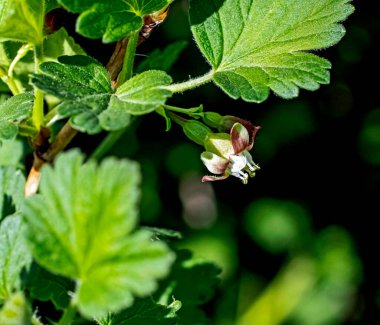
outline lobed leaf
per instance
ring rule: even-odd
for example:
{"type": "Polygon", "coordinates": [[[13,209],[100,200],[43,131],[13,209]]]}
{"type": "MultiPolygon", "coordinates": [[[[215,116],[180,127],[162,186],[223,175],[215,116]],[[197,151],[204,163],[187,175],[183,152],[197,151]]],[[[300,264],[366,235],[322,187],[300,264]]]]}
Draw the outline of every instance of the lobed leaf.
{"type": "Polygon", "coordinates": [[[0,41],[5,40],[12,40],[26,43],[41,44],[43,40],[43,30],[45,9],[44,6],[45,1],[37,0],[0,0],[0,41]]]}
{"type": "Polygon", "coordinates": [[[77,21],[76,28],[79,33],[90,38],[102,38],[104,43],[109,43],[117,41],[125,37],[131,33],[140,30],[143,25],[143,17],[165,8],[174,0],[115,0],[106,2],[101,0],[87,0],[83,1],[71,0],[58,0],[59,3],[69,10],[77,13],[81,13],[77,21]]]}
{"type": "Polygon", "coordinates": [[[3,220],[0,225],[0,301],[4,301],[11,297],[12,293],[15,291],[20,290],[21,282],[21,270],[27,267],[32,261],[31,253],[26,245],[23,235],[21,217],[17,215],[12,215],[3,220]]]}
{"type": "Polygon", "coordinates": [[[319,85],[328,83],[330,62],[306,51],[321,49],[336,44],[343,36],[345,31],[340,22],[346,19],[353,11],[351,0],[322,0],[318,1],[300,0],[212,0],[208,1],[198,0],[191,0],[190,13],[191,28],[198,46],[214,70],[214,82],[233,98],[240,98],[252,102],[261,102],[268,98],[269,90],[284,98],[292,98],[297,96],[300,88],[311,90],[317,89],[319,85]]]}
{"type": "Polygon", "coordinates": [[[34,256],[38,263],[51,272],[69,277],[77,282],[77,289],[75,299],[81,313],[86,317],[103,317],[108,312],[115,312],[132,305],[135,296],[145,296],[156,289],[158,279],[166,275],[173,260],[173,255],[164,243],[151,241],[150,233],[143,231],[133,231],[137,220],[137,204],[139,196],[138,186],[140,181],[140,173],[137,165],[129,161],[120,161],[110,158],[105,160],[98,167],[93,160],[83,165],[83,156],[74,151],[58,156],[54,167],[43,167],[39,194],[27,199],[24,210],[25,221],[27,225],[27,237],[34,256]]]}

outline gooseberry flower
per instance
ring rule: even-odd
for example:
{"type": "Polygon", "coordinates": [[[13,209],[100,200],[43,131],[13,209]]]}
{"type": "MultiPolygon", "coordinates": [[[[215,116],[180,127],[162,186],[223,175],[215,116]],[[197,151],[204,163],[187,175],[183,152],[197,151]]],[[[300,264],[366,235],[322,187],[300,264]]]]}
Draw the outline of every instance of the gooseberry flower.
{"type": "Polygon", "coordinates": [[[254,177],[256,171],[261,168],[255,163],[254,163],[251,155],[249,152],[252,148],[254,143],[254,139],[260,127],[255,125],[250,131],[252,132],[251,139],[249,132],[245,126],[237,122],[231,127],[230,134],[224,133],[213,133],[209,134],[205,142],[205,147],[206,151],[201,154],[201,159],[202,161],[210,172],[220,176],[204,176],[201,182],[210,181],[224,180],[231,175],[237,177],[246,185],[249,177],[254,177]]]}

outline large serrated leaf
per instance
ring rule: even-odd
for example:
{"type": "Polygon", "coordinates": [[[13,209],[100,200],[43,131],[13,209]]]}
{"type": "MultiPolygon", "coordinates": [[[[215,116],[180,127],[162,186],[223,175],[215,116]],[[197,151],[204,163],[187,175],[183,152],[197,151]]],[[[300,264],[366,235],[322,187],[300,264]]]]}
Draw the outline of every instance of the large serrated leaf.
{"type": "Polygon", "coordinates": [[[35,44],[41,44],[43,40],[43,29],[45,9],[44,6],[45,1],[37,0],[0,0],[0,40],[11,40],[35,44]]]}
{"type": "Polygon", "coordinates": [[[91,1],[63,0],[58,1],[68,10],[81,14],[78,19],[76,27],[78,32],[83,35],[90,38],[102,38],[103,42],[108,43],[119,40],[131,33],[140,29],[143,25],[143,17],[165,8],[174,0],[117,0],[109,1],[95,0],[91,1]]]}
{"type": "Polygon", "coordinates": [[[323,49],[336,43],[344,36],[344,27],[338,23],[346,19],[353,11],[353,7],[349,4],[352,0],[322,0],[318,1],[302,0],[212,0],[207,1],[199,0],[191,0],[190,17],[193,34],[202,52],[214,69],[214,82],[233,98],[241,98],[247,101],[262,102],[268,97],[270,89],[278,95],[284,98],[292,98],[298,95],[299,88],[314,90],[321,84],[329,83],[329,73],[330,63],[326,60],[305,51],[323,49]]]}
{"type": "Polygon", "coordinates": [[[140,115],[150,113],[165,103],[166,99],[172,95],[171,91],[164,88],[172,83],[171,77],[163,71],[155,70],[150,70],[137,75],[127,81],[118,88],[116,92],[116,97],[121,101],[125,103],[125,108],[127,112],[133,115],[140,115]]]}
{"type": "Polygon", "coordinates": [[[19,123],[31,116],[34,98],[33,94],[29,93],[24,93],[17,95],[13,96],[4,102],[0,104],[0,140],[2,139],[6,140],[11,139],[17,135],[19,123]]]}
{"type": "Polygon", "coordinates": [[[156,289],[158,279],[166,275],[173,260],[173,255],[164,243],[151,241],[150,233],[143,231],[132,232],[137,220],[137,203],[139,196],[140,173],[137,164],[126,160],[120,161],[110,158],[106,159],[98,167],[93,160],[83,165],[83,156],[76,151],[60,155],[56,160],[54,167],[43,167],[39,194],[27,199],[24,211],[28,240],[34,256],[38,263],[50,271],[71,278],[77,282],[75,301],[81,313],[88,318],[102,317],[108,312],[116,312],[131,305],[135,296],[144,296],[156,289]]]}
{"type": "Polygon", "coordinates": [[[20,289],[21,281],[21,270],[29,265],[32,261],[31,254],[24,240],[22,229],[21,217],[17,215],[13,215],[7,217],[0,225],[0,302],[9,298],[14,291],[20,289]]]}

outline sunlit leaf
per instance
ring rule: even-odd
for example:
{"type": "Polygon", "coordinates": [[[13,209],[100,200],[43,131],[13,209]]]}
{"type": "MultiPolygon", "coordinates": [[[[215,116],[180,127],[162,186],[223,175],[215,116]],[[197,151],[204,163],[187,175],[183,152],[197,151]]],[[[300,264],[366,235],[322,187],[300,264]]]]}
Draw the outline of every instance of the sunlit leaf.
{"type": "Polygon", "coordinates": [[[152,242],[150,233],[142,230],[133,232],[137,219],[137,205],[139,194],[140,173],[137,164],[126,160],[120,161],[110,158],[106,159],[98,167],[93,160],[83,165],[83,156],[76,152],[69,152],[60,156],[56,159],[54,167],[43,167],[40,194],[27,199],[24,211],[28,240],[34,256],[38,263],[51,272],[66,276],[78,282],[75,299],[81,314],[87,317],[103,317],[108,312],[115,312],[132,305],[135,296],[145,296],[156,289],[158,279],[166,275],[173,260],[173,255],[163,242],[152,242]]]}
{"type": "Polygon", "coordinates": [[[335,1],[327,0],[316,1],[302,0],[212,0],[208,1],[198,0],[191,0],[190,9],[190,18],[193,34],[202,52],[214,70],[214,82],[233,98],[240,98],[252,102],[262,102],[268,97],[270,89],[278,95],[284,98],[292,98],[297,96],[300,88],[315,90],[322,84],[328,83],[330,62],[306,51],[321,49],[335,44],[343,37],[345,30],[339,23],[347,18],[353,11],[353,7],[349,4],[352,0],[339,0],[335,1]]]}
{"type": "Polygon", "coordinates": [[[43,40],[43,29],[45,9],[44,6],[44,1],[38,0],[0,0],[0,40],[13,40],[28,43],[37,44],[41,44],[43,40]]]}
{"type": "Polygon", "coordinates": [[[72,12],[81,13],[77,21],[76,29],[81,34],[90,38],[102,38],[103,42],[108,43],[119,40],[131,33],[140,29],[143,25],[143,17],[165,8],[174,0],[115,0],[111,1],[93,0],[78,1],[76,0],[58,0],[59,3],[72,12]]]}
{"type": "MultiPolygon", "coordinates": [[[[15,291],[20,290],[21,281],[20,274],[21,270],[29,265],[32,259],[31,254],[25,242],[23,235],[21,217],[17,215],[12,215],[4,219],[0,225],[0,301],[3,301],[11,297],[12,293],[15,291]]],[[[4,324],[1,321],[0,324],[4,324]]]]}

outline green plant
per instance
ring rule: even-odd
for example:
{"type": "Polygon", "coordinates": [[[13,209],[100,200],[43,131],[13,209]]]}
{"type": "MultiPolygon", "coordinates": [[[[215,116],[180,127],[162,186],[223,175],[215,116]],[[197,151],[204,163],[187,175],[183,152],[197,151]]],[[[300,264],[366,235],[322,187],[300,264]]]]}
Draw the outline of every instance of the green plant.
{"type": "MultiPolygon", "coordinates": [[[[211,263],[193,261],[190,253],[171,249],[172,231],[139,227],[138,206],[141,183],[138,162],[107,157],[109,151],[118,139],[143,115],[157,113],[164,118],[169,132],[172,122],[180,125],[188,139],[206,148],[201,158],[208,170],[218,176],[204,176],[203,181],[221,180],[233,175],[246,183],[259,169],[249,152],[259,127],[238,117],[204,110],[202,105],[193,109],[169,105],[171,97],[210,82],[218,86],[230,97],[256,103],[264,102],[271,92],[285,99],[297,97],[300,89],[317,90],[321,84],[329,84],[330,62],[310,52],[336,44],[345,34],[341,23],[354,11],[350,0],[327,0],[317,1],[295,0],[191,0],[189,13],[191,29],[196,43],[210,66],[210,71],[201,76],[175,84],[167,71],[177,59],[184,46],[182,42],[169,45],[166,50],[154,52],[138,66],[134,65],[137,46],[148,39],[154,28],[165,20],[172,0],[80,1],[0,0],[0,65],[1,89],[4,94],[0,107],[0,139],[5,147],[16,138],[27,139],[33,154],[33,164],[25,181],[19,159],[10,159],[0,171],[1,210],[0,247],[0,301],[3,305],[0,314],[0,324],[41,324],[52,321],[62,325],[90,321],[100,324],[194,324],[206,322],[200,307],[211,298],[217,283],[219,268],[211,263]],[[101,39],[104,44],[117,42],[114,53],[105,65],[87,54],[64,28],[56,29],[51,20],[57,8],[76,13],[76,31],[88,39],[101,39]],[[109,133],[88,157],[78,149],[61,153],[79,132],[94,135],[105,131],[109,133]],[[56,313],[40,314],[37,304],[42,301],[51,301],[56,313]],[[184,278],[202,273],[197,286],[190,286],[184,278]],[[197,319],[186,318],[195,311],[200,315],[197,319]]],[[[16,142],[12,142],[12,155],[22,156],[16,142]]]]}

